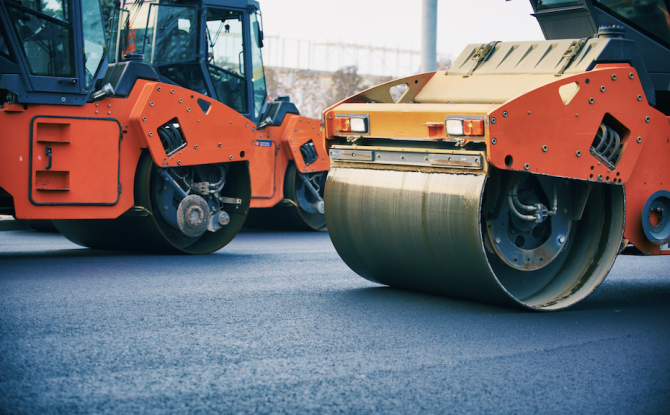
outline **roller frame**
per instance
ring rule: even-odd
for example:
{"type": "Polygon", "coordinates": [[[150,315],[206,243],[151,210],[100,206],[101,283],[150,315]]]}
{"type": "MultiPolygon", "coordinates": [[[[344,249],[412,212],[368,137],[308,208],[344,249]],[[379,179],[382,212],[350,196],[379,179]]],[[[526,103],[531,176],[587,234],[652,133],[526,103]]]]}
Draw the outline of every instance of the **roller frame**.
{"type": "MultiPolygon", "coordinates": [[[[641,218],[644,205],[654,192],[670,189],[669,183],[662,178],[670,176],[670,166],[663,161],[670,159],[670,127],[666,116],[648,104],[635,69],[626,64],[601,64],[590,72],[564,76],[501,104],[405,104],[377,103],[373,105],[356,103],[364,97],[374,96],[374,90],[364,92],[326,110],[327,149],[367,151],[369,146],[363,143],[376,137],[403,140],[400,149],[409,150],[417,147],[414,143],[449,142],[443,129],[440,137],[431,137],[431,125],[444,125],[444,114],[484,116],[486,121],[485,136],[464,139],[464,145],[450,151],[465,154],[481,154],[467,150],[468,143],[485,145],[486,161],[500,170],[519,171],[626,187],[627,212],[625,238],[647,254],[670,254],[670,251],[652,243],[644,235],[641,218]],[[622,138],[623,151],[614,171],[589,153],[596,132],[607,113],[625,126],[628,131],[622,138]],[[330,121],[339,113],[364,113],[370,116],[371,134],[356,145],[342,143],[330,121]],[[578,82],[581,87],[568,103],[564,104],[559,93],[559,87],[578,82]],[[504,159],[510,155],[514,161],[513,166],[507,166],[504,159]]],[[[419,85],[419,81],[431,76],[444,76],[444,71],[394,81],[376,88],[385,90],[388,85],[404,83],[419,85]]],[[[476,84],[479,80],[474,76],[467,81],[476,84]]],[[[421,90],[417,88],[412,94],[417,95],[421,90]]]]}
{"type": "Polygon", "coordinates": [[[392,286],[543,311],[563,309],[572,306],[590,294],[607,275],[623,240],[628,240],[646,254],[670,254],[669,246],[646,239],[642,222],[644,206],[653,196],[670,189],[670,164],[669,118],[649,104],[638,71],[626,63],[587,65],[608,43],[608,39],[593,39],[562,75],[552,73],[554,60],[561,60],[561,45],[570,46],[570,40],[528,45],[498,44],[499,53],[472,73],[466,50],[454,63],[455,71],[421,74],[386,83],[354,95],[324,111],[327,144],[332,160],[326,192],[326,217],[333,243],[345,262],[363,277],[392,286]],[[485,193],[493,177],[507,177],[512,174],[554,177],[569,183],[573,199],[562,204],[573,225],[567,236],[567,246],[552,262],[526,274],[527,282],[536,281],[539,274],[552,279],[537,292],[520,290],[512,267],[500,261],[493,246],[496,238],[481,230],[491,208],[485,193]],[[446,133],[446,119],[484,119],[483,136],[451,136],[446,133]],[[433,204],[425,211],[444,210],[442,219],[427,220],[417,207],[441,194],[461,195],[463,202],[452,212],[450,205],[433,204]],[[343,115],[366,117],[370,130],[361,135],[339,132],[334,120],[343,115]],[[466,165],[439,165],[429,162],[441,154],[452,154],[468,160],[482,156],[482,168],[466,165]],[[429,182],[429,177],[442,176],[455,182],[431,191],[410,186],[415,175],[429,182]],[[515,67],[516,59],[524,60],[526,47],[543,63],[537,75],[515,67]],[[488,259],[471,258],[472,267],[482,269],[472,272],[460,265],[450,270],[444,255],[455,264],[482,250],[488,259]],[[478,211],[467,229],[450,229],[460,223],[458,208],[478,211]],[[464,196],[473,190],[464,184],[473,176],[482,177],[481,198],[464,196]],[[615,135],[597,150],[595,137],[603,123],[615,135]],[[483,243],[457,255],[451,252],[477,234],[483,243]],[[395,104],[388,94],[390,87],[406,83],[408,90],[395,104]],[[601,225],[590,225],[583,218],[607,221],[601,225]],[[491,91],[497,82],[505,86],[499,91],[491,91]],[[544,50],[554,55],[542,62],[544,50]],[[411,227],[402,223],[415,221],[423,218],[411,227]]]}

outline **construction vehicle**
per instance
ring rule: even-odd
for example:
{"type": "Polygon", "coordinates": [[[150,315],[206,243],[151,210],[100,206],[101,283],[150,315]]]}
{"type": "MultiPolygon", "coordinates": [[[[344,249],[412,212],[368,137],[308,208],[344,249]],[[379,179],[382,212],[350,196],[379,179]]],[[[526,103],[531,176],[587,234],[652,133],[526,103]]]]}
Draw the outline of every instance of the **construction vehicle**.
{"type": "Polygon", "coordinates": [[[325,230],[323,193],[329,161],[323,142],[321,121],[301,116],[296,106],[286,97],[280,97],[271,102],[266,102],[267,94],[261,51],[263,36],[260,10],[256,1],[238,0],[218,0],[142,1],[126,0],[121,6],[112,39],[113,55],[120,59],[130,53],[141,52],[144,61],[154,68],[162,82],[181,86],[218,100],[257,126],[254,131],[255,155],[249,162],[252,190],[249,216],[245,225],[310,230],[325,230]]]}
{"type": "MultiPolygon", "coordinates": [[[[2,151],[0,155],[0,200],[2,211],[23,220],[52,220],[57,229],[71,241],[92,248],[167,253],[206,254],[224,247],[240,231],[251,201],[251,187],[248,163],[257,149],[254,123],[229,107],[210,97],[160,80],[159,75],[135,53],[110,64],[101,7],[97,0],[0,0],[0,118],[2,151]]],[[[245,8],[241,15],[246,26],[255,23],[255,14],[245,8]]],[[[156,36],[171,28],[158,27],[156,36]]]]}
{"type": "Polygon", "coordinates": [[[366,279],[396,287],[497,304],[540,310],[564,309],[585,298],[607,277],[624,239],[648,255],[669,255],[670,231],[670,23],[668,2],[649,0],[531,0],[535,15],[547,40],[532,42],[498,42],[468,45],[450,69],[403,78],[365,90],[325,110],[325,132],[331,163],[326,186],[326,221],[334,247],[349,267],[366,279]],[[388,90],[401,85],[407,90],[395,103],[388,90]]]}

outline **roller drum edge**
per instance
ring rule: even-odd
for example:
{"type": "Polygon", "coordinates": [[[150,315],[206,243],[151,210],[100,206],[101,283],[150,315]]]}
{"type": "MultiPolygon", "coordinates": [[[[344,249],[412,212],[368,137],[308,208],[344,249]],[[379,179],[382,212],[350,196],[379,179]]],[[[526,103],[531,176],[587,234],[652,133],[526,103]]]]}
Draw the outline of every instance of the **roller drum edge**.
{"type": "Polygon", "coordinates": [[[485,239],[489,238],[482,225],[482,208],[487,188],[487,177],[483,174],[426,173],[421,172],[332,167],[329,173],[326,188],[326,220],[330,236],[337,251],[350,268],[368,280],[395,287],[507,306],[519,306],[537,310],[557,310],[573,305],[590,294],[603,280],[613,264],[623,232],[624,218],[623,186],[596,185],[591,191],[581,220],[575,221],[566,246],[550,264],[533,271],[521,271],[507,265],[485,246],[485,239]]]}

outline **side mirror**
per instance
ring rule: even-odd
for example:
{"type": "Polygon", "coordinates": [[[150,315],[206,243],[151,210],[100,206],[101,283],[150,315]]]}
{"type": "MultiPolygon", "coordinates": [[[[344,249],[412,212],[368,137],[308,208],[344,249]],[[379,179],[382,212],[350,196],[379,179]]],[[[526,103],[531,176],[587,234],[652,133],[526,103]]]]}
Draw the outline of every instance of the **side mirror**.
{"type": "Polygon", "coordinates": [[[256,21],[257,22],[253,22],[253,30],[256,34],[256,39],[258,48],[262,48],[263,46],[263,32],[260,27],[259,23],[256,21]]]}

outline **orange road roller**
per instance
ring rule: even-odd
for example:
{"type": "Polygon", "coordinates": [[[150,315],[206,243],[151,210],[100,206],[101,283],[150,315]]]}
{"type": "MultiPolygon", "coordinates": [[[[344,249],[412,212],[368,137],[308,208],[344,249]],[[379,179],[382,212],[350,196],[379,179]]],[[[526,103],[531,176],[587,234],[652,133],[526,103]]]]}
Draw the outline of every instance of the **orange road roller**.
{"type": "MultiPolygon", "coordinates": [[[[324,205],[323,197],[329,161],[323,142],[321,121],[301,116],[296,106],[285,95],[267,103],[267,91],[261,49],[263,45],[262,19],[258,2],[251,0],[148,0],[140,2],[125,0],[117,10],[112,38],[112,56],[119,60],[130,54],[141,53],[141,59],[155,70],[161,82],[186,88],[215,99],[237,113],[239,119],[246,119],[255,125],[252,129],[256,155],[249,162],[251,181],[251,209],[245,226],[311,230],[325,230],[324,205]]],[[[225,135],[223,130],[213,133],[218,137],[225,135]]]]}
{"type": "Polygon", "coordinates": [[[574,1],[531,1],[547,41],[499,42],[469,45],[458,57],[450,70],[422,74],[392,81],[359,93],[325,110],[325,130],[331,165],[326,184],[326,221],[334,247],[349,267],[366,279],[391,286],[508,306],[518,306],[536,310],[561,310],[583,300],[604,280],[625,240],[647,255],[670,255],[670,31],[664,2],[574,1]],[[404,84],[406,92],[395,103],[388,89],[404,84]]]}
{"type": "MultiPolygon", "coordinates": [[[[249,162],[256,151],[256,125],[236,111],[209,96],[163,81],[152,67],[142,62],[142,55],[130,54],[126,59],[108,65],[108,47],[100,3],[96,0],[58,0],[39,2],[0,0],[0,127],[0,204],[1,211],[25,220],[52,220],[57,229],[71,241],[91,248],[165,253],[206,254],[222,248],[238,233],[246,217],[251,201],[249,162]]],[[[250,20],[251,11],[241,17],[250,20]]]]}

